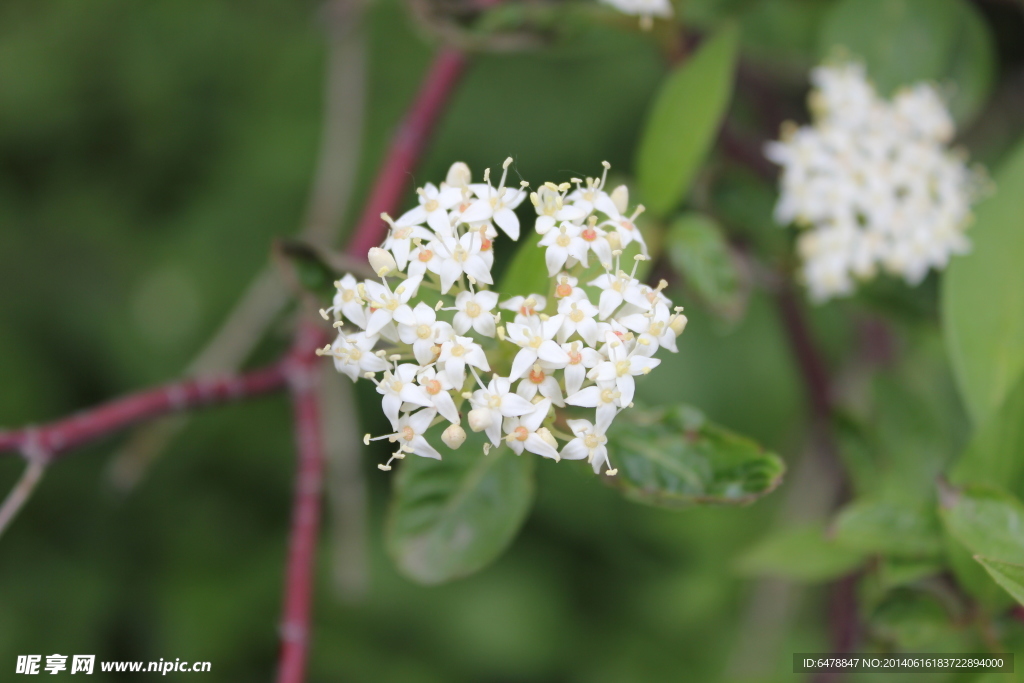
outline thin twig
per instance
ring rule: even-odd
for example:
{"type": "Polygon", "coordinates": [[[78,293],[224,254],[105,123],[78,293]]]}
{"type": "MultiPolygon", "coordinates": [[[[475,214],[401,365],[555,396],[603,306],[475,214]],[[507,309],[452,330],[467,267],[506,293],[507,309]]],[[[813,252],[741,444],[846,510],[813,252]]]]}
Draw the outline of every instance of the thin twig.
{"type": "Polygon", "coordinates": [[[317,344],[308,342],[305,338],[320,339],[320,331],[310,326],[300,332],[297,350],[289,369],[289,387],[292,400],[297,450],[297,471],[285,583],[283,618],[280,629],[281,649],[277,683],[302,683],[305,673],[309,642],[311,603],[314,581],[316,548],[320,517],[320,500],[323,487],[324,456],[318,396],[319,371],[322,366],[312,352],[317,344]]]}
{"type": "Polygon", "coordinates": [[[172,413],[263,395],[283,388],[285,383],[285,369],[283,361],[269,366],[237,375],[191,379],[171,383],[120,398],[43,425],[0,432],[0,452],[23,452],[29,448],[38,449],[55,458],[76,447],[123,429],[134,424],[172,413]]]}
{"type": "Polygon", "coordinates": [[[28,461],[21,477],[10,492],[0,508],[0,537],[27,501],[41,479],[46,467],[46,460],[41,457],[31,457],[28,461]]]}

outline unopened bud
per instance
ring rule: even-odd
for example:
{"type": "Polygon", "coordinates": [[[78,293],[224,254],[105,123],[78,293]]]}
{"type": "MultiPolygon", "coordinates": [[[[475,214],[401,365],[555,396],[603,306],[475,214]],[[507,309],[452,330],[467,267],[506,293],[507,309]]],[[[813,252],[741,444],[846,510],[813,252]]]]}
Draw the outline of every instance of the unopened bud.
{"type": "Polygon", "coordinates": [[[377,247],[372,247],[368,253],[368,259],[371,267],[378,276],[383,277],[397,271],[397,264],[392,254],[387,250],[377,247]]]}
{"type": "Polygon", "coordinates": [[[617,251],[621,252],[622,247],[620,238],[618,232],[614,231],[607,232],[606,238],[613,252],[617,251]]]}
{"type": "Polygon", "coordinates": [[[442,437],[442,441],[450,448],[454,450],[459,448],[465,441],[467,437],[465,430],[459,425],[453,424],[444,430],[442,437]]]}
{"type": "Polygon", "coordinates": [[[670,322],[670,327],[677,337],[682,334],[687,324],[688,320],[685,315],[679,314],[670,322]]]}
{"type": "Polygon", "coordinates": [[[556,450],[558,450],[558,444],[556,440],[549,430],[545,427],[541,427],[536,431],[537,435],[541,437],[543,441],[549,445],[556,450]]]}
{"type": "Polygon", "coordinates": [[[468,420],[471,430],[475,432],[480,432],[485,430],[493,424],[493,417],[490,410],[481,408],[477,408],[470,411],[468,415],[468,420]]]}
{"type": "Polygon", "coordinates": [[[450,168],[447,174],[445,183],[450,186],[463,189],[467,189],[471,180],[471,172],[468,166],[462,162],[455,162],[450,168]]]}
{"type": "Polygon", "coordinates": [[[626,185],[620,185],[614,189],[610,195],[611,200],[621,215],[626,213],[628,206],[628,189],[626,185]]]}

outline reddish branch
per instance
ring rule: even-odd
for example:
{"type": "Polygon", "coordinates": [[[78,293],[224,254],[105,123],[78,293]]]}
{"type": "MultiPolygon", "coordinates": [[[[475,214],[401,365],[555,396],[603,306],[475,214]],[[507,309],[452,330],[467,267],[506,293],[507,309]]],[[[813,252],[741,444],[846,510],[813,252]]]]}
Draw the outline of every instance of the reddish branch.
{"type": "MultiPolygon", "coordinates": [[[[278,683],[301,683],[305,677],[316,546],[323,481],[324,458],[316,391],[318,361],[313,352],[323,340],[323,332],[310,325],[301,325],[292,349],[284,358],[271,366],[233,376],[184,380],[120,398],[51,423],[10,431],[0,431],[0,452],[19,452],[32,463],[42,466],[64,452],[137,423],[172,413],[260,395],[288,387],[292,398],[298,453],[298,468],[286,573],[278,683]]],[[[380,218],[381,212],[395,213],[412,173],[438,119],[465,68],[466,58],[458,51],[443,49],[436,57],[408,113],[396,133],[347,251],[360,256],[384,239],[386,225],[380,218]]]]}
{"type": "Polygon", "coordinates": [[[71,449],[137,423],[174,412],[189,410],[265,394],[283,388],[286,376],[286,361],[281,361],[270,366],[238,375],[184,380],[126,396],[49,423],[0,433],[0,452],[16,451],[28,456],[53,459],[71,449]]]}
{"type": "Polygon", "coordinates": [[[306,353],[298,354],[289,374],[288,384],[292,401],[298,459],[286,573],[283,618],[280,629],[281,650],[277,683],[301,683],[304,679],[307,658],[311,603],[314,581],[315,557],[320,515],[320,499],[323,486],[324,456],[317,389],[321,364],[309,351],[316,347],[321,334],[318,329],[311,327],[300,331],[300,339],[308,339],[314,343],[300,342],[299,346],[306,346],[306,353]]]}
{"type": "Polygon", "coordinates": [[[382,213],[395,213],[413,172],[440,114],[448,102],[466,66],[467,59],[461,52],[446,48],[438,53],[425,77],[415,100],[396,132],[347,250],[351,255],[364,256],[368,250],[384,240],[387,225],[380,217],[382,213]]]}

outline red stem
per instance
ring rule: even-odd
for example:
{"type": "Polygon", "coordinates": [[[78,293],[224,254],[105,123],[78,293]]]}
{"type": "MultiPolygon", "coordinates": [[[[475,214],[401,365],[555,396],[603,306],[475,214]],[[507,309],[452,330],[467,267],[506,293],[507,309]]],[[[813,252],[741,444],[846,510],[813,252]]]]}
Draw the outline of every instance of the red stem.
{"type": "MultiPolygon", "coordinates": [[[[317,540],[320,516],[320,501],[323,485],[324,455],[317,389],[321,365],[311,353],[297,355],[289,374],[289,387],[292,401],[298,458],[285,584],[283,619],[280,629],[281,647],[277,683],[303,683],[306,667],[317,540]]],[[[299,337],[320,338],[320,330],[310,327],[308,332],[300,331],[299,337]]]]}
{"type": "Polygon", "coordinates": [[[50,460],[71,449],[132,425],[170,413],[218,404],[269,393],[282,388],[286,380],[285,362],[278,363],[238,375],[192,379],[171,383],[123,397],[46,424],[12,431],[0,432],[0,452],[11,451],[29,452],[50,460]]]}
{"type": "Polygon", "coordinates": [[[355,256],[365,256],[369,249],[380,244],[386,235],[386,224],[380,217],[382,213],[395,213],[406,187],[436,122],[465,70],[467,59],[461,52],[448,48],[442,48],[435,58],[408,113],[398,128],[374,184],[372,193],[366,204],[347,249],[348,253],[355,256]]]}
{"type": "Polygon", "coordinates": [[[818,350],[803,310],[803,305],[799,300],[797,294],[790,282],[782,282],[775,297],[783,325],[794,359],[798,366],[807,392],[807,396],[814,419],[819,423],[826,423],[832,418],[832,402],[829,376],[826,364],[818,350]]]}

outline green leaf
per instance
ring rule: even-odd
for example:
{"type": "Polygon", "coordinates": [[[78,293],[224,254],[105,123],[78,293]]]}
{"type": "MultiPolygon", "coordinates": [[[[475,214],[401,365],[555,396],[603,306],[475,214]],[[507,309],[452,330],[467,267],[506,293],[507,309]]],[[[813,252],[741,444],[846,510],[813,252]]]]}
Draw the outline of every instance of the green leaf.
{"type": "Polygon", "coordinates": [[[1020,376],[1024,365],[1024,263],[1024,146],[1020,143],[995,175],[996,194],[978,207],[974,224],[968,233],[973,245],[970,254],[953,260],[944,278],[942,296],[944,331],[948,350],[959,386],[975,425],[983,425],[1003,401],[1020,376]]]}
{"type": "Polygon", "coordinates": [[[767,575],[804,582],[819,582],[831,580],[848,574],[862,564],[865,559],[865,554],[849,549],[827,538],[822,525],[805,525],[777,531],[768,535],[740,558],[737,568],[740,573],[748,575],[767,575]]]}
{"type": "Polygon", "coordinates": [[[1014,597],[1020,604],[1024,605],[1024,565],[1008,563],[976,555],[974,559],[984,567],[996,582],[1014,597]]]}
{"type": "Polygon", "coordinates": [[[925,651],[954,634],[955,628],[951,617],[936,596],[917,590],[901,588],[888,593],[871,614],[869,620],[870,627],[876,636],[905,650],[916,651],[925,651]]]}
{"type": "Polygon", "coordinates": [[[846,547],[860,552],[899,557],[926,558],[939,556],[943,550],[939,524],[932,510],[920,506],[888,500],[863,500],[852,503],[841,511],[836,520],[834,530],[836,541],[846,547]]]}
{"type": "Polygon", "coordinates": [[[997,412],[977,430],[968,446],[958,460],[950,475],[951,481],[957,485],[980,484],[1005,488],[1017,494],[1021,489],[1021,477],[1024,472],[1024,374],[1020,379],[997,412]]]}
{"type": "Polygon", "coordinates": [[[950,100],[951,112],[957,121],[968,121],[980,110],[990,95],[996,74],[996,62],[995,43],[989,24],[975,5],[960,1],[958,5],[957,20],[959,28],[952,50],[952,60],[946,75],[956,85],[950,100]]]}
{"type": "Polygon", "coordinates": [[[530,231],[520,242],[511,262],[504,273],[497,290],[502,293],[503,299],[517,295],[524,296],[535,294],[547,295],[550,291],[552,280],[548,275],[547,267],[545,261],[545,249],[538,246],[541,236],[534,231],[530,231]]]}
{"type": "Polygon", "coordinates": [[[895,587],[914,583],[922,579],[942,573],[946,568],[941,560],[897,557],[882,557],[878,563],[877,571],[880,588],[887,590],[895,587]]]}
{"type": "Polygon", "coordinates": [[[711,218],[698,213],[688,213],[677,218],[669,228],[666,238],[667,255],[674,269],[684,276],[686,284],[715,311],[728,316],[734,316],[742,306],[739,277],[723,231],[711,218]]]}
{"type": "Polygon", "coordinates": [[[738,44],[738,29],[731,25],[721,30],[693,55],[667,77],[649,112],[638,148],[636,163],[636,174],[640,192],[647,207],[655,216],[664,217],[683,200],[698,169],[711,147],[731,96],[738,44]]]}
{"type": "Polygon", "coordinates": [[[993,41],[986,23],[975,8],[960,0],[839,0],[823,22],[819,39],[819,53],[822,58],[847,57],[862,60],[881,94],[888,96],[900,87],[923,81],[935,81],[952,84],[951,109],[960,121],[966,120],[981,107],[991,88],[994,69],[993,41]]]}
{"type": "Polygon", "coordinates": [[[671,406],[649,412],[636,408],[619,415],[608,434],[610,459],[618,474],[605,480],[621,490],[628,499],[649,505],[676,509],[698,504],[747,504],[773,490],[781,481],[785,468],[783,462],[774,454],[766,452],[756,443],[707,421],[699,411],[687,406],[671,406]]]}
{"type": "Polygon", "coordinates": [[[958,490],[944,491],[941,515],[944,523],[952,535],[974,554],[1002,561],[1024,565],[1024,505],[1014,497],[997,489],[973,486],[958,490]]]}
{"type": "Polygon", "coordinates": [[[985,604],[994,609],[1005,605],[1001,592],[995,593],[992,584],[971,557],[977,555],[1007,563],[1024,565],[1024,506],[1014,497],[996,489],[974,486],[959,490],[943,489],[940,514],[951,542],[949,556],[954,571],[965,587],[985,604]]]}
{"type": "MultiPolygon", "coordinates": [[[[534,490],[533,457],[517,456],[507,448],[499,448],[483,456],[481,434],[472,434],[457,452],[442,447],[442,461],[414,456],[407,457],[399,467],[387,525],[387,546],[401,572],[413,580],[425,584],[436,584],[472,574],[496,559],[512,541],[524,521],[532,502],[534,490]]],[[[428,438],[432,443],[440,444],[440,426],[436,426],[428,438]]]]}

